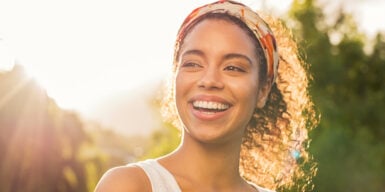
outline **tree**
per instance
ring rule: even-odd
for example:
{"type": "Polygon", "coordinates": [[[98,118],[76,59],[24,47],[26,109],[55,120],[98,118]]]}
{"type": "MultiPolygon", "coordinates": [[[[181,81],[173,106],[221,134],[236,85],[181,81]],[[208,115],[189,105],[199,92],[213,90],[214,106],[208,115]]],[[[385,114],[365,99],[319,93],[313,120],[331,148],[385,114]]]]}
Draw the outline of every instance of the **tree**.
{"type": "Polygon", "coordinates": [[[318,162],[318,175],[314,178],[315,187],[314,191],[385,191],[385,185],[385,162],[385,118],[385,81],[383,77],[385,66],[385,49],[384,35],[378,34],[372,45],[365,35],[358,32],[356,24],[350,15],[344,13],[340,10],[336,15],[332,24],[326,24],[326,17],[323,13],[321,8],[316,6],[314,0],[295,0],[289,13],[292,20],[287,23],[294,23],[293,28],[302,48],[304,61],[311,64],[310,70],[314,77],[311,92],[317,106],[322,116],[320,125],[312,134],[311,150],[318,162]],[[365,46],[372,46],[372,52],[365,52],[365,46]]]}
{"type": "Polygon", "coordinates": [[[64,191],[68,192],[73,191],[87,191],[90,187],[86,185],[90,177],[95,177],[87,173],[87,167],[93,162],[81,157],[82,148],[84,144],[89,143],[89,139],[84,131],[82,122],[76,114],[68,111],[61,110],[37,83],[25,75],[21,67],[16,66],[11,72],[0,73],[0,154],[0,191],[6,192],[25,191],[40,191],[38,192],[64,191]]]}

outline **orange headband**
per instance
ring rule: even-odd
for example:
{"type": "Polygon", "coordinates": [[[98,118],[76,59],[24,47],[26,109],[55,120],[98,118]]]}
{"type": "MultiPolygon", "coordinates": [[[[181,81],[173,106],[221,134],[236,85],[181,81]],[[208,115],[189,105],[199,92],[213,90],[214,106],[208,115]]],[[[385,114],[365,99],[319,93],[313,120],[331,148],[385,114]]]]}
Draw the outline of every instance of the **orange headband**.
{"type": "Polygon", "coordinates": [[[222,0],[209,4],[205,5],[194,10],[190,13],[184,21],[178,33],[176,45],[176,50],[178,50],[181,42],[182,41],[181,36],[192,22],[198,18],[203,15],[210,13],[223,13],[231,15],[236,17],[245,23],[254,34],[258,40],[263,49],[264,53],[267,63],[267,74],[270,79],[274,82],[277,75],[277,70],[279,61],[279,57],[278,53],[275,39],[273,33],[266,22],[255,12],[248,7],[240,3],[232,1],[222,0]]]}

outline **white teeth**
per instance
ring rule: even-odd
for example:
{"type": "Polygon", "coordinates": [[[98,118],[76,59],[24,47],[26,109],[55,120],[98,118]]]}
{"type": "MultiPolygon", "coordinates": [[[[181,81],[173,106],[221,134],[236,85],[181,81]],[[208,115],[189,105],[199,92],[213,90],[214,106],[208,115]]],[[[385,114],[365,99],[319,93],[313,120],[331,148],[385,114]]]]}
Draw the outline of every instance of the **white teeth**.
{"type": "Polygon", "coordinates": [[[220,102],[206,101],[194,101],[193,104],[193,106],[197,108],[201,108],[213,110],[224,110],[229,108],[229,105],[228,104],[218,103],[220,102]]]}

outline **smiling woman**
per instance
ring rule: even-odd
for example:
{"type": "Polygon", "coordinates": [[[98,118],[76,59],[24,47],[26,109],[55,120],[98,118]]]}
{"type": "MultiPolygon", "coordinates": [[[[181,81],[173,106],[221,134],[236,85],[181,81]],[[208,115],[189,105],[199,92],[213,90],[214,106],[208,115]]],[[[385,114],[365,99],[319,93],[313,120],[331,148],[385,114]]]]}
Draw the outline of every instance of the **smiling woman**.
{"type": "Polygon", "coordinates": [[[154,192],[177,191],[252,191],[266,192],[286,187],[296,186],[294,191],[308,191],[307,187],[314,173],[314,166],[307,151],[308,130],[312,129],[317,122],[311,101],[307,93],[308,75],[303,65],[297,57],[296,46],[286,29],[273,19],[269,19],[270,27],[260,16],[248,7],[240,3],[232,1],[218,1],[195,9],[187,16],[178,32],[175,46],[172,82],[169,94],[165,98],[163,111],[166,118],[182,130],[182,140],[178,148],[168,155],[111,169],[101,179],[95,191],[99,192],[110,191],[150,191],[154,192]],[[309,170],[304,171],[303,165],[306,164],[309,170]],[[304,181],[295,184],[297,180],[304,181]]]}
{"type": "Polygon", "coordinates": [[[192,31],[186,36],[180,50],[180,56],[177,60],[179,66],[175,82],[176,96],[176,104],[180,118],[189,134],[185,134],[191,136],[198,140],[202,139],[206,142],[212,143],[216,143],[229,137],[241,137],[243,133],[249,118],[257,105],[257,101],[263,101],[266,96],[268,88],[260,87],[258,71],[260,70],[258,57],[255,56],[253,41],[242,29],[224,19],[225,17],[218,15],[207,15],[205,20],[196,25],[192,31]],[[216,110],[215,105],[223,106],[222,110],[216,110]]]}

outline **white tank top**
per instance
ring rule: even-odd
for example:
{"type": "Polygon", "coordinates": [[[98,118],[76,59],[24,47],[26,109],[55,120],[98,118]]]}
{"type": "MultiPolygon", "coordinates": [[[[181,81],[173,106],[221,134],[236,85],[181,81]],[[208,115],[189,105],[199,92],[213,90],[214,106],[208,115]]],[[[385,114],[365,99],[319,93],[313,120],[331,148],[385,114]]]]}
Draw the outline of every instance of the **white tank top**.
{"type": "MultiPolygon", "coordinates": [[[[173,175],[165,168],[155,160],[153,159],[149,159],[144,161],[138,162],[133,164],[143,169],[150,181],[152,189],[152,192],[181,192],[181,190],[173,175]]],[[[253,186],[260,192],[275,192],[258,186],[252,183],[249,183],[253,186]]]]}

